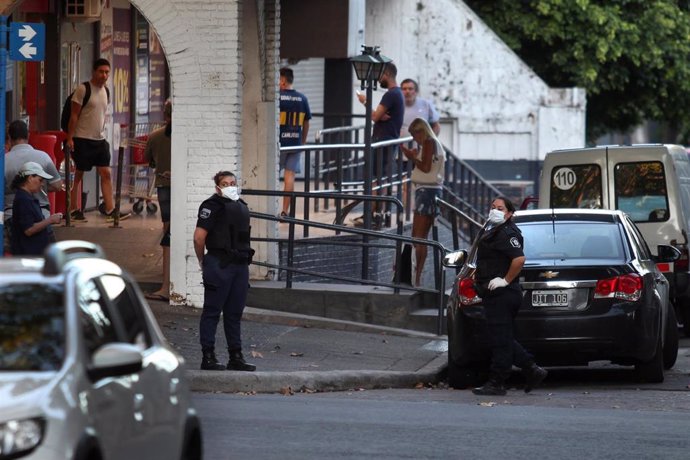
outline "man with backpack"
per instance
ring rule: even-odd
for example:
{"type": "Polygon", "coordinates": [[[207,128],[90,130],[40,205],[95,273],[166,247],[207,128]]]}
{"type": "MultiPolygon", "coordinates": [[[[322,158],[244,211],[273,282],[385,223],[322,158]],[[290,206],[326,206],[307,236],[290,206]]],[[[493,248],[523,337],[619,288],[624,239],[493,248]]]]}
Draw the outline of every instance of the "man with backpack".
{"type": "MultiPolygon", "coordinates": [[[[107,222],[114,220],[115,209],[113,197],[113,188],[110,167],[110,146],[104,136],[106,114],[109,101],[109,92],[106,85],[111,66],[108,60],[101,58],[94,62],[91,79],[79,85],[70,97],[70,104],[69,118],[66,129],[67,136],[66,143],[71,152],[76,168],[71,198],[72,208],[77,201],[77,196],[84,172],[89,171],[95,166],[101,181],[101,186],[107,222]]],[[[70,209],[70,219],[77,222],[86,222],[82,209],[70,209]]],[[[129,218],[132,213],[120,213],[119,220],[129,218]]]]}

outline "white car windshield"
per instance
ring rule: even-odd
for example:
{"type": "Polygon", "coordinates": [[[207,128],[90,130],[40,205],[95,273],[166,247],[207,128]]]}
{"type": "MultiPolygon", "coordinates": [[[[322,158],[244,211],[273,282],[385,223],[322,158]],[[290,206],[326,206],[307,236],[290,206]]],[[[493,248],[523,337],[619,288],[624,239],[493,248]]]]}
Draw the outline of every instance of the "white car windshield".
{"type": "Polygon", "coordinates": [[[63,362],[65,350],[65,318],[62,286],[43,283],[32,283],[14,284],[0,284],[0,371],[51,371],[58,370],[63,362]]]}

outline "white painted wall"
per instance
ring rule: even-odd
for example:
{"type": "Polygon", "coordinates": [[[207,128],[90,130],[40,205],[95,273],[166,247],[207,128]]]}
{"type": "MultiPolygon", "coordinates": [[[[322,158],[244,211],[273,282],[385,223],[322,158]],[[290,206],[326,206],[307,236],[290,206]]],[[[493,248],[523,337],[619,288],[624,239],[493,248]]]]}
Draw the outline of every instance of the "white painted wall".
{"type": "Polygon", "coordinates": [[[504,160],[521,159],[538,160],[555,147],[582,147],[585,141],[585,95],[582,89],[551,89],[490,30],[472,10],[459,0],[369,0],[366,7],[366,45],[379,45],[383,54],[393,59],[398,68],[398,82],[407,77],[413,78],[420,83],[420,95],[433,100],[442,117],[452,119],[457,130],[452,136],[452,150],[463,159],[489,159],[504,160]]]}

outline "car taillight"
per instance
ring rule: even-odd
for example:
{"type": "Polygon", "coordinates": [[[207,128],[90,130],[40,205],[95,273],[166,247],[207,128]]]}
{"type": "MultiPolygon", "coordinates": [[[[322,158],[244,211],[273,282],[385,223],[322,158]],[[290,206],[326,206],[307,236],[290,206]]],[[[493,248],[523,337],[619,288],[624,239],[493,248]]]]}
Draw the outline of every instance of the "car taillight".
{"type": "Polygon", "coordinates": [[[638,301],[642,292],[643,282],[642,277],[638,274],[628,274],[597,281],[594,294],[594,298],[615,298],[632,301],[638,301]]]}
{"type": "Polygon", "coordinates": [[[474,286],[474,280],[470,278],[464,278],[459,280],[458,285],[458,294],[459,300],[462,305],[472,305],[481,302],[481,298],[478,296],[474,286]]]}

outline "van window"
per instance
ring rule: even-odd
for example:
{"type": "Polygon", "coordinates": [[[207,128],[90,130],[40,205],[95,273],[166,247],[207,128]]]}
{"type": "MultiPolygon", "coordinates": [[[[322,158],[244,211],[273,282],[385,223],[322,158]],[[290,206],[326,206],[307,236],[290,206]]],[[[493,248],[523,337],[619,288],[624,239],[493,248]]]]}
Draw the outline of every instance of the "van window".
{"type": "Polygon", "coordinates": [[[654,162],[637,162],[616,164],[614,171],[614,180],[616,208],[627,213],[634,222],[657,222],[669,220],[669,212],[665,173],[662,162],[652,161],[654,162]]]}
{"type": "Polygon", "coordinates": [[[601,208],[602,198],[602,184],[601,171],[599,166],[595,164],[578,164],[561,166],[552,170],[550,198],[551,207],[556,208],[589,208],[596,209],[601,208]]]}

